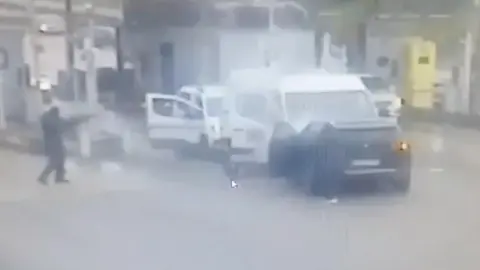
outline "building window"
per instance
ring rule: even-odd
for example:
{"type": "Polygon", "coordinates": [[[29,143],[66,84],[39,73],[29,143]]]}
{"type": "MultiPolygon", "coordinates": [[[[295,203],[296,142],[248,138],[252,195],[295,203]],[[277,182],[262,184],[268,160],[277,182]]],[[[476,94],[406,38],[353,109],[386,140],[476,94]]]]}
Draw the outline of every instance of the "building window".
{"type": "Polygon", "coordinates": [[[284,6],[282,7],[278,7],[274,9],[274,24],[278,27],[285,29],[301,29],[306,28],[307,24],[307,19],[303,11],[297,7],[291,6],[284,6]]]}
{"type": "Polygon", "coordinates": [[[239,6],[234,9],[234,14],[236,27],[250,29],[268,29],[270,20],[269,19],[269,12],[268,8],[263,7],[247,6],[239,6]]]}
{"type": "Polygon", "coordinates": [[[386,67],[389,63],[390,62],[389,58],[385,57],[386,56],[382,56],[377,59],[377,66],[380,67],[386,67]]]}
{"type": "Polygon", "coordinates": [[[139,60],[140,64],[140,71],[142,75],[143,77],[143,75],[148,73],[150,68],[150,61],[147,55],[148,54],[142,53],[139,60]]]}

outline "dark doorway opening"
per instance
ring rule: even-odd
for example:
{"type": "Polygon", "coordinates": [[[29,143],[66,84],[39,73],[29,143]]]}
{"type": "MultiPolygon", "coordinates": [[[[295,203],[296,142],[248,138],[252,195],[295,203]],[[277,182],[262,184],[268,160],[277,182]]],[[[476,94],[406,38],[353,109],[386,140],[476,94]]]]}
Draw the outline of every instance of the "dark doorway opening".
{"type": "Polygon", "coordinates": [[[169,42],[160,44],[161,66],[161,71],[162,87],[161,92],[167,94],[175,94],[175,88],[174,55],[174,45],[169,42]]]}

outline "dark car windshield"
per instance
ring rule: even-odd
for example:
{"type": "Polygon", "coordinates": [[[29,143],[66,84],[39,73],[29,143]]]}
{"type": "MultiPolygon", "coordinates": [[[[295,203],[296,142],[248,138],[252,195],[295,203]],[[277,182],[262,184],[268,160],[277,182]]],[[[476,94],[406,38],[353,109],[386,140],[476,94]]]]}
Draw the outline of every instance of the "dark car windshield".
{"type": "Polygon", "coordinates": [[[365,77],[361,77],[361,79],[364,84],[367,88],[369,90],[372,92],[389,92],[390,90],[388,83],[383,79],[380,77],[371,76],[367,76],[365,77]]]}
{"type": "Polygon", "coordinates": [[[363,91],[331,91],[333,92],[301,93],[288,93],[285,97],[286,113],[291,121],[350,121],[363,120],[376,117],[377,115],[374,106],[363,91]]]}

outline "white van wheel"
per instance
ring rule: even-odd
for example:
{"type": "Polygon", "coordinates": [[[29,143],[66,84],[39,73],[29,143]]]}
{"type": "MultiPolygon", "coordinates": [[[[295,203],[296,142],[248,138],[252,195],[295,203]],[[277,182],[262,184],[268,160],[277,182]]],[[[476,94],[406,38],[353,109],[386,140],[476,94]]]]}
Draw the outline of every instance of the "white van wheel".
{"type": "Polygon", "coordinates": [[[194,151],[191,150],[193,150],[192,147],[186,146],[184,146],[177,149],[174,151],[174,155],[176,159],[181,161],[190,160],[194,158],[194,151]]]}
{"type": "Polygon", "coordinates": [[[213,155],[214,154],[211,148],[210,149],[209,141],[207,136],[203,134],[204,135],[201,135],[199,142],[196,146],[196,155],[200,158],[205,158],[211,160],[209,159],[214,158],[213,155]]]}

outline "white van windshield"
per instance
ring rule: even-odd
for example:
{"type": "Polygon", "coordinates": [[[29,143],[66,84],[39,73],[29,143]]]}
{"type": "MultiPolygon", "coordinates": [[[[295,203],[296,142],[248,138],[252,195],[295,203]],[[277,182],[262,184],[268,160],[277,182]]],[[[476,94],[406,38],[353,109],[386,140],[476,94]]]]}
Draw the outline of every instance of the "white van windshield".
{"type": "Polygon", "coordinates": [[[223,108],[223,99],[219,97],[215,97],[217,98],[207,98],[206,101],[205,107],[207,116],[212,117],[218,117],[221,115],[223,108]]]}
{"type": "Polygon", "coordinates": [[[266,96],[261,94],[247,93],[249,94],[241,94],[237,95],[236,100],[236,110],[239,115],[246,118],[259,122],[263,122],[267,119],[268,115],[268,101],[266,96]]]}
{"type": "Polygon", "coordinates": [[[376,117],[377,115],[374,105],[363,91],[336,91],[334,92],[304,93],[286,93],[285,98],[285,109],[287,116],[290,121],[304,120],[309,121],[348,121],[363,120],[376,117]]]}

